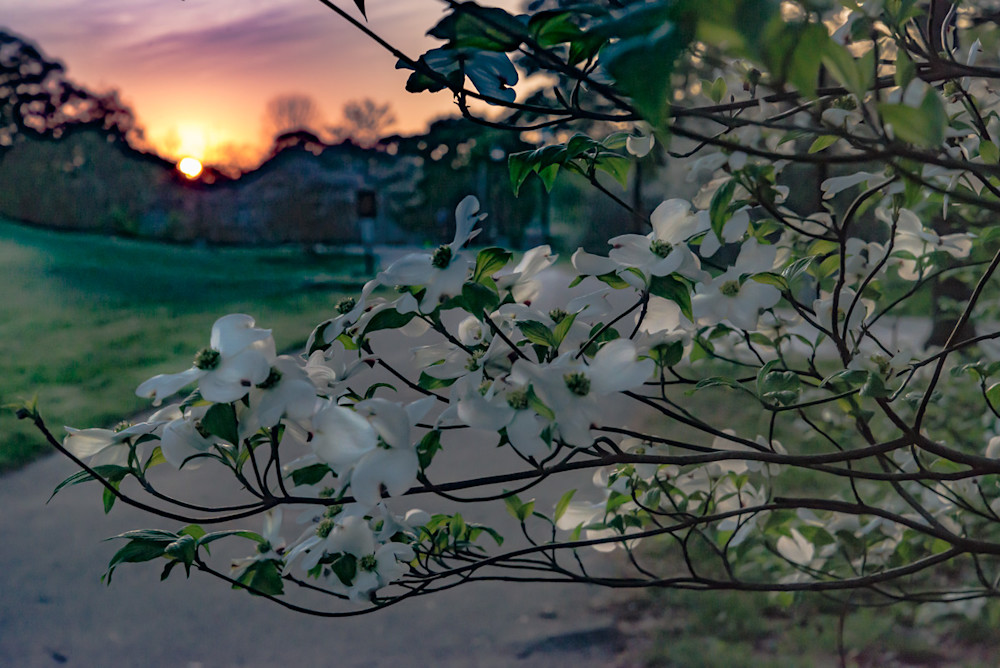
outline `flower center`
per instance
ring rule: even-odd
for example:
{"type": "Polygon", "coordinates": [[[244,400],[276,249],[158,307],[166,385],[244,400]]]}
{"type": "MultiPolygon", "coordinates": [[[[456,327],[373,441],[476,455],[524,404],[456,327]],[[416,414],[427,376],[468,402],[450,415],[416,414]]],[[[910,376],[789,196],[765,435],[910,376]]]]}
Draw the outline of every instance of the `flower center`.
{"type": "Polygon", "coordinates": [[[723,283],[720,287],[720,292],[723,296],[730,297],[734,297],[738,295],[740,290],[740,285],[738,281],[734,280],[730,280],[723,283]]]}
{"type": "Polygon", "coordinates": [[[219,364],[221,355],[218,351],[211,348],[202,348],[194,357],[193,365],[200,370],[210,370],[216,368],[219,364]]]}
{"type": "Polygon", "coordinates": [[[567,387],[572,393],[582,397],[590,393],[591,382],[587,376],[580,372],[576,372],[564,375],[564,381],[567,387]]]}
{"type": "Polygon", "coordinates": [[[527,408],[529,404],[528,395],[527,391],[524,389],[517,389],[519,390],[514,390],[508,393],[507,398],[508,405],[515,410],[522,410],[527,408]]]}
{"type": "Polygon", "coordinates": [[[356,300],[352,297],[346,297],[337,302],[335,308],[338,313],[342,315],[349,313],[356,305],[356,300]]]}
{"type": "Polygon", "coordinates": [[[258,544],[257,548],[258,554],[266,554],[272,550],[272,546],[270,542],[266,540],[258,544]]]}
{"type": "Polygon", "coordinates": [[[880,354],[871,355],[871,359],[877,366],[880,374],[884,377],[888,377],[892,371],[892,367],[889,359],[880,354]]]}
{"type": "Polygon", "coordinates": [[[327,507],[323,515],[325,519],[332,519],[338,515],[343,511],[343,506],[340,504],[336,504],[327,507]]]}
{"type": "Polygon", "coordinates": [[[834,108],[850,111],[856,110],[857,105],[853,97],[846,95],[834,100],[833,105],[834,108]]]}
{"type": "Polygon", "coordinates": [[[480,366],[480,361],[485,354],[485,350],[478,349],[473,351],[466,365],[466,369],[470,371],[476,371],[480,366]]]}
{"type": "Polygon", "coordinates": [[[492,385],[492,382],[488,380],[485,380],[479,385],[478,390],[481,396],[485,396],[489,391],[492,385]]]}
{"type": "Polygon", "coordinates": [[[317,536],[324,539],[328,537],[332,531],[335,525],[334,519],[325,518],[317,525],[316,532],[317,536]]]}
{"type": "Polygon", "coordinates": [[[126,420],[120,422],[114,426],[113,431],[115,433],[119,433],[132,426],[132,423],[126,420]]]}
{"type": "Polygon", "coordinates": [[[549,312],[549,316],[554,323],[558,324],[562,322],[568,315],[566,311],[560,308],[555,308],[549,312]]]}
{"type": "Polygon", "coordinates": [[[270,389],[277,385],[282,377],[282,373],[275,367],[272,366],[267,377],[264,381],[256,386],[260,389],[270,389]]]}
{"type": "Polygon", "coordinates": [[[377,564],[376,559],[374,555],[367,555],[358,560],[358,566],[362,571],[372,572],[376,570],[377,564]]]}
{"type": "Polygon", "coordinates": [[[668,242],[658,239],[652,241],[650,245],[650,251],[661,258],[665,258],[669,256],[673,249],[673,245],[668,242]]]}
{"type": "Polygon", "coordinates": [[[448,267],[452,259],[452,251],[450,247],[446,245],[442,245],[433,252],[432,259],[432,266],[440,269],[444,269],[448,267]]]}

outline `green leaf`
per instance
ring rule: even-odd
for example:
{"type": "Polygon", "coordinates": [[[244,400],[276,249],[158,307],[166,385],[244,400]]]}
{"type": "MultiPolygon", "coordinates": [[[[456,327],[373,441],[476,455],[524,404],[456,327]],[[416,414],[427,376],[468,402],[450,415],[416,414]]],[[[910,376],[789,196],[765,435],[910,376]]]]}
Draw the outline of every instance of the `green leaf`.
{"type": "Polygon", "coordinates": [[[603,147],[612,151],[626,151],[627,139],[633,134],[629,132],[613,132],[607,136],[600,142],[603,147]]]}
{"type": "Polygon", "coordinates": [[[426,433],[421,440],[416,449],[418,456],[419,464],[421,469],[427,469],[436,453],[442,449],[441,440],[441,432],[437,430],[433,430],[426,433]]]}
{"type": "Polygon", "coordinates": [[[532,514],[536,501],[532,500],[526,502],[522,502],[517,495],[513,494],[504,498],[504,501],[508,512],[522,523],[532,514]]]}
{"type": "MultiPolygon", "coordinates": [[[[522,502],[516,494],[512,494],[503,498],[505,506],[511,515],[516,518],[518,517],[518,512],[522,504],[522,502]]],[[[504,490],[505,494],[506,490],[504,490]]]]}
{"type": "Polygon", "coordinates": [[[683,315],[693,322],[693,313],[691,300],[690,287],[682,280],[673,275],[651,277],[649,284],[650,294],[670,300],[679,306],[683,315]]]}
{"type": "Polygon", "coordinates": [[[670,367],[675,365],[682,360],[684,347],[682,342],[678,341],[668,343],[662,343],[655,346],[650,350],[650,357],[659,367],[670,367]]]}
{"type": "Polygon", "coordinates": [[[863,98],[867,87],[868,75],[860,70],[868,64],[864,61],[857,61],[850,52],[843,46],[829,39],[823,44],[822,55],[822,62],[827,68],[832,76],[845,88],[859,98],[863,98]]]}
{"type": "Polygon", "coordinates": [[[800,258],[783,269],[781,274],[789,283],[807,271],[812,263],[819,257],[811,254],[810,256],[800,258]]]}
{"type": "Polygon", "coordinates": [[[197,540],[200,540],[203,536],[208,535],[204,528],[196,524],[189,524],[178,531],[178,535],[186,535],[191,536],[197,540]]]}
{"type": "Polygon", "coordinates": [[[223,439],[234,445],[239,445],[238,426],[234,405],[217,403],[212,405],[201,420],[201,426],[208,433],[223,439]]]}
{"type": "MultiPolygon", "coordinates": [[[[93,467],[94,472],[99,476],[113,483],[122,481],[130,472],[130,468],[114,465],[102,465],[93,467]]],[[[56,486],[46,503],[52,499],[59,491],[66,487],[90,481],[95,479],[91,474],[86,471],[78,471],[65,479],[56,486]]]]}
{"type": "Polygon", "coordinates": [[[595,56],[606,41],[600,36],[590,32],[585,32],[580,38],[576,39],[571,43],[567,60],[569,65],[574,66],[584,61],[589,60],[595,56]]]}
{"type": "Polygon", "coordinates": [[[466,282],[462,288],[462,298],[467,312],[478,318],[482,317],[484,313],[488,314],[493,312],[500,305],[500,299],[497,293],[481,283],[466,282]]]}
{"type": "Polygon", "coordinates": [[[994,384],[986,390],[986,397],[992,407],[996,408],[1000,407],[1000,383],[994,384]]]}
{"type": "Polygon", "coordinates": [[[148,561],[164,556],[167,545],[171,544],[177,537],[171,534],[169,539],[163,540],[133,539],[115,553],[108,565],[108,569],[101,579],[110,585],[114,571],[120,563],[136,563],[148,561]]]}
{"type": "Polygon", "coordinates": [[[727,91],[727,85],[725,79],[719,75],[715,80],[708,88],[708,96],[717,104],[721,102],[727,91]]]}
{"type": "Polygon", "coordinates": [[[608,153],[603,153],[595,159],[594,166],[599,170],[607,173],[615,179],[623,188],[627,185],[628,175],[632,164],[631,160],[625,157],[608,153]]]}
{"type": "Polygon", "coordinates": [[[584,153],[590,151],[603,149],[604,145],[585,134],[577,133],[570,138],[566,145],[566,158],[571,159],[575,158],[584,153]]]}
{"type": "Polygon", "coordinates": [[[815,97],[820,68],[822,61],[822,56],[826,43],[831,41],[826,26],[819,23],[810,23],[803,28],[798,37],[798,42],[791,58],[787,72],[787,78],[805,97],[815,97]]]}
{"type": "Polygon", "coordinates": [[[173,542],[167,545],[164,549],[165,555],[183,563],[186,571],[190,575],[190,567],[194,560],[198,546],[198,542],[196,538],[190,535],[183,535],[173,542]]]}
{"type": "Polygon", "coordinates": [[[479,530],[486,533],[492,537],[495,542],[497,546],[501,546],[504,541],[503,537],[499,532],[492,528],[482,525],[476,524],[472,525],[474,529],[479,530]]]}
{"type": "Polygon", "coordinates": [[[809,148],[808,151],[809,154],[820,152],[836,143],[840,138],[834,135],[823,135],[816,138],[809,148]]]}
{"type": "Polygon", "coordinates": [[[866,381],[862,386],[859,392],[859,396],[871,398],[882,398],[891,396],[892,391],[886,387],[881,376],[874,372],[869,372],[866,381]]]}
{"type": "Polygon", "coordinates": [[[675,24],[665,22],[654,25],[645,25],[647,33],[621,39],[605,46],[601,53],[601,62],[623,91],[632,98],[632,103],[641,115],[655,127],[660,127],[663,123],[673,89],[672,74],[675,60],[682,54],[691,40],[692,35],[675,24]]]}
{"type": "Polygon", "coordinates": [[[535,169],[536,164],[532,157],[535,151],[525,151],[521,152],[508,154],[508,168],[510,181],[513,192],[515,196],[518,194],[522,184],[535,169]]]}
{"type": "MultiPolygon", "coordinates": [[[[103,505],[105,514],[108,514],[112,508],[117,498],[116,494],[109,488],[105,487],[103,490],[102,500],[103,498],[103,505]]],[[[112,483],[115,489],[118,490],[118,483],[112,483]]]]}
{"type": "Polygon", "coordinates": [[[605,283],[615,289],[622,289],[629,288],[630,284],[623,280],[615,273],[609,273],[601,275],[595,277],[605,283]]]}
{"type": "Polygon", "coordinates": [[[864,382],[868,376],[868,372],[860,369],[843,369],[828,376],[821,382],[820,387],[824,387],[828,385],[832,385],[839,381],[845,383],[850,387],[858,386],[864,382]]]}
{"type": "Polygon", "coordinates": [[[784,276],[771,272],[763,272],[761,273],[752,275],[750,279],[762,284],[771,285],[784,292],[789,291],[789,285],[787,280],[784,276]]]}
{"type": "Polygon", "coordinates": [[[170,560],[166,562],[166,563],[160,577],[161,582],[166,580],[169,576],[173,570],[180,562],[174,560],[170,560]]]}
{"type": "Polygon", "coordinates": [[[272,560],[264,560],[251,563],[236,580],[248,587],[247,591],[253,595],[264,595],[277,596],[283,594],[283,582],[277,563],[272,560]]]}
{"type": "Polygon", "coordinates": [[[761,399],[767,404],[789,405],[797,401],[799,395],[800,381],[798,375],[790,371],[770,371],[762,377],[758,376],[758,392],[761,399]]]}
{"type": "Polygon", "coordinates": [[[558,174],[560,165],[558,164],[553,164],[537,170],[537,174],[542,183],[545,188],[546,192],[551,192],[558,174]]]}
{"type": "Polygon", "coordinates": [[[397,389],[393,384],[383,382],[379,382],[373,384],[366,389],[364,399],[370,399],[376,395],[377,390],[382,388],[386,388],[396,393],[397,389]]]}
{"type": "Polygon", "coordinates": [[[566,316],[557,324],[553,331],[553,336],[556,349],[562,343],[576,319],[578,313],[574,313],[566,316]]]}
{"type": "Polygon", "coordinates": [[[981,141],[979,148],[979,153],[985,164],[994,165],[1000,164],[1000,149],[998,149],[997,145],[991,141],[981,141]]]}
{"type": "Polygon", "coordinates": [[[739,382],[732,378],[719,376],[701,379],[696,385],[694,389],[698,390],[715,387],[727,387],[733,389],[746,390],[739,382]]]}
{"type": "Polygon", "coordinates": [[[148,469],[154,466],[166,463],[165,457],[160,446],[156,446],[152,451],[143,468],[144,471],[148,471],[148,469]]]}
{"type": "Polygon", "coordinates": [[[452,517],[449,526],[449,531],[452,537],[456,539],[460,538],[467,528],[467,527],[460,513],[455,513],[452,517]]]}
{"type": "Polygon", "coordinates": [[[553,518],[557,522],[564,514],[567,509],[569,504],[577,490],[575,489],[571,489],[562,495],[555,507],[553,518]]]}
{"type": "Polygon", "coordinates": [[[692,344],[692,350],[689,356],[689,361],[694,362],[703,359],[711,358],[714,353],[714,349],[709,342],[702,339],[696,339],[692,344]]]}
{"type": "Polygon", "coordinates": [[[422,371],[418,381],[418,386],[424,389],[429,390],[439,389],[449,387],[456,382],[457,378],[442,379],[436,378],[429,375],[422,371]]]}
{"type": "Polygon", "coordinates": [[[331,470],[329,466],[323,463],[318,463],[294,470],[289,474],[295,486],[308,485],[314,485],[321,481],[331,470]]]}
{"type": "Polygon", "coordinates": [[[138,530],[130,530],[109,538],[105,539],[105,541],[120,539],[136,540],[157,541],[168,543],[172,542],[177,539],[178,534],[164,530],[152,529],[142,529],[138,530]]]}
{"type": "Polygon", "coordinates": [[[915,65],[907,53],[904,49],[898,49],[896,57],[894,79],[895,84],[902,89],[906,88],[916,76],[916,69],[915,65]]]}
{"type": "Polygon", "coordinates": [[[935,89],[929,87],[924,96],[919,107],[915,108],[900,104],[879,104],[878,109],[884,123],[891,125],[896,138],[911,144],[927,148],[936,148],[944,141],[948,118],[942,99],[935,89]]]}
{"type": "Polygon", "coordinates": [[[403,314],[391,308],[386,308],[375,314],[368,322],[364,330],[363,334],[367,335],[372,332],[387,329],[398,329],[404,326],[412,320],[417,314],[413,312],[403,314]]]}
{"type": "Polygon", "coordinates": [[[262,536],[252,531],[240,530],[228,530],[216,532],[208,533],[198,538],[198,546],[206,546],[221,539],[233,536],[245,538],[261,544],[267,541],[262,536]]]}
{"type": "Polygon", "coordinates": [[[528,398],[529,406],[540,416],[550,421],[555,419],[555,414],[535,393],[532,386],[529,385],[528,390],[528,398]]]}
{"type": "Polygon", "coordinates": [[[714,234],[721,240],[723,239],[722,233],[726,222],[728,221],[729,206],[735,191],[736,183],[735,179],[730,179],[717,189],[712,197],[709,210],[711,223],[711,228],[714,234]]]}
{"type": "Polygon", "coordinates": [[[472,280],[478,284],[482,279],[492,277],[493,274],[505,267],[512,257],[512,253],[501,248],[493,247],[480,250],[478,254],[472,280]]]}
{"type": "Polygon", "coordinates": [[[345,586],[352,586],[357,572],[357,558],[350,554],[343,554],[330,565],[331,569],[338,578],[345,586]]]}
{"type": "Polygon", "coordinates": [[[558,348],[559,343],[551,330],[544,324],[538,321],[526,320],[518,323],[518,327],[524,337],[533,343],[552,348],[558,348]]]}
{"type": "Polygon", "coordinates": [[[572,20],[575,16],[574,12],[566,10],[550,10],[537,13],[530,18],[528,28],[535,40],[543,46],[548,47],[567,42],[571,42],[582,37],[584,33],[572,20]]]}
{"type": "Polygon", "coordinates": [[[528,35],[526,27],[518,18],[499,8],[482,7],[472,2],[467,2],[453,7],[453,11],[442,19],[427,35],[448,41],[448,48],[465,48],[504,52],[515,50],[528,35]]]}

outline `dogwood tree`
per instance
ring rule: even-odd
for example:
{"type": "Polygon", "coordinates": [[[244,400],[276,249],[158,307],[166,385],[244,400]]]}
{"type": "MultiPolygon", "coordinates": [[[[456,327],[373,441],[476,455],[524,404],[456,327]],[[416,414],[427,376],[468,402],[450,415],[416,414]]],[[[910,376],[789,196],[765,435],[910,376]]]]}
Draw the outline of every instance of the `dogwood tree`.
{"type": "Polygon", "coordinates": [[[97,479],[107,510],[118,500],[157,514],[169,527],[125,532],[106,576],[124,562],[158,561],[166,577],[180,564],[297,610],[328,616],[358,614],[479,579],[588,582],[607,586],[763,590],[787,599],[799,591],[850,592],[852,602],[941,601],[966,608],[998,593],[1000,538],[1000,354],[995,273],[1000,261],[994,217],[1000,209],[1000,75],[994,3],[901,0],[535,1],[521,14],[448,0],[446,15],[430,32],[442,45],[419,56],[402,53],[365,22],[363,1],[347,8],[321,1],[398,57],[412,91],[449,91],[465,116],[516,132],[547,130],[548,144],[507,158],[514,191],[529,180],[583,179],[621,205],[626,225],[583,219],[577,225],[608,227],[609,246],[600,252],[577,250],[560,266],[548,245],[517,255],[503,248],[469,248],[488,213],[473,196],[458,203],[451,242],[401,258],[333,308],[300,355],[277,355],[271,332],[243,313],[220,317],[188,370],[152,378],[137,389],[159,408],[141,423],[52,434],[33,404],[19,411],[82,470],[59,486],[97,479]],[[622,191],[638,159],[681,164],[700,188],[691,200],[667,199],[647,215],[630,207],[622,191]],[[244,498],[222,505],[171,496],[163,486],[197,466],[234,480],[244,498]],[[473,478],[449,480],[438,464],[454,448],[507,451],[504,468],[483,467],[473,478]],[[519,536],[471,521],[479,504],[506,504],[519,536]],[[916,332],[939,308],[954,315],[947,340],[932,347],[916,332]],[[591,490],[564,482],[551,506],[528,500],[534,486],[578,479],[592,472],[591,490]],[[218,565],[208,552],[220,541],[244,545],[247,557],[218,565]],[[931,300],[932,287],[947,277],[969,286],[958,298],[931,300]],[[621,554],[608,569],[583,554],[594,550],[621,554]]]}

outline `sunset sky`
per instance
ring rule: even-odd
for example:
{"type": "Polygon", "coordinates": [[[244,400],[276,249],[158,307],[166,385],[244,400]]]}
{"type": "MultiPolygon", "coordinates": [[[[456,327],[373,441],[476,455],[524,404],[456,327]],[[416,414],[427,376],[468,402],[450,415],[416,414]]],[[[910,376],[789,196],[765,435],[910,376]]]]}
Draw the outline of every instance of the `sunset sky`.
{"type": "MultiPolygon", "coordinates": [[[[117,89],[136,113],[154,148],[171,157],[190,155],[210,161],[224,160],[231,154],[259,155],[270,139],[263,130],[266,101],[280,94],[306,93],[315,99],[327,124],[339,123],[344,102],[367,97],[392,104],[397,120],[393,132],[419,132],[434,118],[454,112],[449,94],[405,93],[406,71],[394,70],[395,59],[316,0],[0,0],[0,25],[38,44],[44,53],[63,62],[71,79],[95,90],[117,89]]],[[[437,0],[367,0],[369,27],[413,57],[440,43],[423,35],[442,16],[444,4],[437,0]]],[[[483,3],[517,9],[520,0],[503,0],[483,3]]],[[[338,0],[341,7],[360,17],[351,0],[338,0]]]]}

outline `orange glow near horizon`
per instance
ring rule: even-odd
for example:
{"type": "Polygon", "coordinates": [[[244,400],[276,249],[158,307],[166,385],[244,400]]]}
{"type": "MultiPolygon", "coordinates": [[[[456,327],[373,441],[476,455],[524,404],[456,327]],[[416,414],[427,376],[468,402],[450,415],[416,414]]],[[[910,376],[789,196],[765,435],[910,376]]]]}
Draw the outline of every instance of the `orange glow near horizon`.
{"type": "Polygon", "coordinates": [[[203,167],[201,162],[195,158],[191,157],[185,157],[178,162],[177,169],[189,179],[195,179],[201,174],[203,167]]]}
{"type": "MultiPolygon", "coordinates": [[[[404,88],[409,72],[395,69],[396,57],[318,3],[307,0],[214,0],[210,2],[165,3],[158,0],[102,0],[101,5],[112,11],[97,11],[87,0],[0,0],[4,26],[38,45],[48,57],[65,62],[69,79],[94,91],[119,90],[122,100],[132,108],[145,135],[145,147],[173,161],[189,156],[207,164],[249,169],[267,155],[272,142],[265,116],[269,100],[282,94],[303,93],[315,99],[319,112],[316,131],[340,124],[345,103],[366,98],[391,105],[397,120],[388,132],[404,134],[422,133],[436,117],[457,115],[451,94],[407,93],[404,88]]],[[[425,34],[441,17],[446,4],[440,0],[408,0],[404,2],[369,2],[368,25],[385,40],[414,57],[441,43],[425,34]]],[[[487,4],[504,6],[515,12],[524,0],[488,0],[487,4]]]]}

